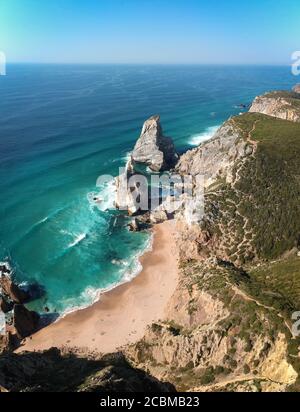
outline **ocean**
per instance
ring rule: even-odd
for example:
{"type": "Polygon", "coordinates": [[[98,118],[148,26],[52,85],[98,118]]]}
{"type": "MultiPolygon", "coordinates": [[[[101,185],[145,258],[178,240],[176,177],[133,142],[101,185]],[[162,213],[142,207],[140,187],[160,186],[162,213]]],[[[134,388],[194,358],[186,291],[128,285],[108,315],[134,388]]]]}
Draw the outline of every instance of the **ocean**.
{"type": "MultiPolygon", "coordinates": [[[[9,258],[15,270],[16,281],[24,284],[37,283],[45,289],[45,295],[29,305],[42,313],[45,307],[61,313],[91,304],[97,298],[99,290],[108,289],[121,282],[129,280],[139,272],[138,256],[152,243],[148,233],[130,233],[127,228],[128,219],[114,210],[100,211],[88,202],[89,192],[97,191],[96,180],[102,174],[118,175],[118,168],[123,166],[139,135],[144,121],[153,114],[160,114],[165,135],[172,137],[179,152],[191,149],[210,137],[227,118],[242,111],[240,104],[249,104],[256,95],[275,89],[289,89],[299,80],[292,75],[289,67],[253,66],[172,66],[97,65],[18,65],[7,66],[7,76],[0,77],[0,260],[9,258]]],[[[107,201],[111,201],[111,194],[106,187],[107,201]]]]}

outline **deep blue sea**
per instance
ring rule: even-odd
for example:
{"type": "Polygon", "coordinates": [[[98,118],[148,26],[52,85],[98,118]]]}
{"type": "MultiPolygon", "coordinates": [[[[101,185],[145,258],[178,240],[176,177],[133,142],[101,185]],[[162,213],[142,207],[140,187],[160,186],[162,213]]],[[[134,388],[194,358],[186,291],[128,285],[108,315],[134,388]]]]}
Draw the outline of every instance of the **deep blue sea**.
{"type": "Polygon", "coordinates": [[[290,67],[198,66],[23,65],[12,65],[7,67],[7,76],[0,77],[0,260],[9,257],[16,270],[16,277],[19,282],[37,282],[45,287],[46,295],[30,305],[41,312],[45,306],[60,312],[89,304],[95,299],[98,289],[108,288],[135,275],[137,271],[137,256],[149,243],[149,234],[129,233],[126,227],[127,221],[112,211],[101,212],[90,205],[86,195],[96,189],[96,178],[102,174],[117,175],[119,166],[124,166],[126,159],[140,133],[143,122],[152,114],[160,114],[165,135],[172,136],[179,152],[191,148],[210,136],[217,127],[230,116],[240,113],[239,104],[248,104],[257,95],[272,89],[288,89],[300,80],[291,75],[290,67]]]}

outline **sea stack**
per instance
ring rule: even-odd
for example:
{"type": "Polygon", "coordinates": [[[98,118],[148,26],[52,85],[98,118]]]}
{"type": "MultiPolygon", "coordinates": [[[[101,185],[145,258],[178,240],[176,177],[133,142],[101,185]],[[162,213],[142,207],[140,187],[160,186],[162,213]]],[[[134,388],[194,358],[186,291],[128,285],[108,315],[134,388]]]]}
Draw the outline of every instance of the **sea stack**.
{"type": "Polygon", "coordinates": [[[160,115],[150,117],[144,124],[141,135],[136,144],[132,156],[133,162],[147,165],[152,171],[157,172],[168,170],[174,167],[178,159],[172,139],[164,136],[163,133],[160,122],[160,115]]]}

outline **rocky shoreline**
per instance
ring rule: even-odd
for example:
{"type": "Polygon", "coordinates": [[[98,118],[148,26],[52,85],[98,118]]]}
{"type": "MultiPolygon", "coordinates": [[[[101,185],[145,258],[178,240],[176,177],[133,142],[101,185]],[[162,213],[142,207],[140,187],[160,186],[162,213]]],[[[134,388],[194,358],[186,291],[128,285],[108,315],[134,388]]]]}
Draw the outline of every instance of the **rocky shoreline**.
{"type": "Polygon", "coordinates": [[[11,350],[15,349],[19,346],[23,339],[31,335],[45,325],[45,322],[39,313],[27,309],[26,304],[44,294],[43,288],[37,285],[31,285],[26,288],[20,286],[13,280],[14,276],[13,270],[8,262],[0,262],[0,309],[4,315],[5,319],[4,333],[1,338],[2,340],[2,344],[11,350]]]}

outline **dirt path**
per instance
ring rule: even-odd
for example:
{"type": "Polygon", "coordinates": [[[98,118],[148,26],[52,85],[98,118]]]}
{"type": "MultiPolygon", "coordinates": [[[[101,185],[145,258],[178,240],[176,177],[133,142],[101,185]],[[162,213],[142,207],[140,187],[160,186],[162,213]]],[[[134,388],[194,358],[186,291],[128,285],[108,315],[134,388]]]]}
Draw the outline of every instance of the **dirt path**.
{"type": "Polygon", "coordinates": [[[263,304],[256,299],[250,296],[240,289],[233,285],[232,284],[232,288],[234,292],[244,298],[245,300],[254,302],[260,307],[262,307],[268,310],[276,312],[277,316],[281,318],[284,322],[286,326],[290,332],[293,337],[293,333],[291,328],[284,317],[280,312],[278,312],[276,308],[263,304]]]}

